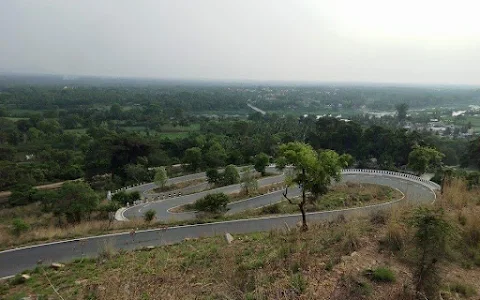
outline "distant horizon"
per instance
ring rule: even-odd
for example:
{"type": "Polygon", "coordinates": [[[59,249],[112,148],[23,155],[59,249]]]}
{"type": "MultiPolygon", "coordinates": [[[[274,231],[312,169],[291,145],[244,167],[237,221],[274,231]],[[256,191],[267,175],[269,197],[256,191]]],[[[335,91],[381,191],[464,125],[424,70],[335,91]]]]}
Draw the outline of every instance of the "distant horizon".
{"type": "Polygon", "coordinates": [[[224,85],[228,84],[237,85],[260,85],[283,86],[312,86],[316,85],[325,86],[325,85],[340,86],[389,87],[448,87],[471,88],[480,88],[480,85],[473,84],[439,83],[425,83],[403,82],[399,82],[347,81],[335,81],[291,80],[274,80],[252,79],[237,79],[233,78],[229,79],[209,78],[174,78],[146,77],[124,76],[101,75],[81,74],[69,74],[53,73],[0,71],[0,76],[31,77],[72,77],[72,79],[61,79],[66,82],[84,79],[94,79],[118,81],[126,80],[137,81],[188,83],[219,84],[224,85]]]}
{"type": "Polygon", "coordinates": [[[0,70],[11,72],[107,77],[136,78],[208,82],[223,82],[291,84],[368,84],[422,86],[480,86],[480,19],[477,15],[479,4],[471,0],[444,1],[426,0],[403,0],[401,4],[377,0],[352,1],[346,0],[255,1],[215,0],[191,1],[186,0],[138,1],[94,0],[71,1],[57,0],[41,1],[19,0],[1,0],[0,5],[0,35],[2,39],[0,50],[0,70]]]}

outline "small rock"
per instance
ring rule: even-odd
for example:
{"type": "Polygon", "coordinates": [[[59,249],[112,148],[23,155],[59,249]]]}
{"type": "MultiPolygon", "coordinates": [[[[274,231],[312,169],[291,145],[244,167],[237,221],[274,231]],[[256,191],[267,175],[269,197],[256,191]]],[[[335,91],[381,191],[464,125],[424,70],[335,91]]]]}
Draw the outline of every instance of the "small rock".
{"type": "Polygon", "coordinates": [[[146,248],[147,250],[151,250],[155,249],[155,246],[147,246],[146,248]]]}
{"type": "Polygon", "coordinates": [[[23,280],[24,281],[26,281],[30,279],[32,277],[30,275],[26,274],[22,274],[21,277],[23,280]]]}
{"type": "Polygon", "coordinates": [[[83,285],[89,281],[87,279],[83,279],[81,280],[76,280],[75,283],[77,285],[83,285]]]}
{"type": "Polygon", "coordinates": [[[52,263],[51,266],[53,269],[57,270],[65,267],[65,265],[60,263],[52,263]]]}
{"type": "Polygon", "coordinates": [[[232,243],[234,239],[231,234],[227,232],[226,234],[225,232],[225,238],[228,244],[231,244],[232,243]]]}

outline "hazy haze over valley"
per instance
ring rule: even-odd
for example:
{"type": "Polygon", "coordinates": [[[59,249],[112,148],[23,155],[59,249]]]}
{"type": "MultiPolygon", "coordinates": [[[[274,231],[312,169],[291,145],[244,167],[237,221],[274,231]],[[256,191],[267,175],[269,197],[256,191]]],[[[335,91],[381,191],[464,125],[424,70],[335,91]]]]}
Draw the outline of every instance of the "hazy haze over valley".
{"type": "Polygon", "coordinates": [[[388,2],[376,0],[356,1],[158,1],[59,1],[21,1],[5,0],[0,3],[0,72],[8,72],[139,77],[187,79],[318,81],[471,84],[480,84],[480,20],[477,14],[479,5],[474,1],[416,1],[388,2]]]}

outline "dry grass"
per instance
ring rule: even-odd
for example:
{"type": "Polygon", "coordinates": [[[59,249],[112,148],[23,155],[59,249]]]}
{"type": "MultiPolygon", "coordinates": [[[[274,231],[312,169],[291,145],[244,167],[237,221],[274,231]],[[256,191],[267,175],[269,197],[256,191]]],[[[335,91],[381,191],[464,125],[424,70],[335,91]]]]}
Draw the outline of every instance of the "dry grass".
{"type": "MultiPolygon", "coordinates": [[[[325,299],[332,293],[345,270],[346,262],[358,257],[349,255],[354,251],[359,251],[371,244],[366,233],[372,230],[370,223],[364,220],[351,223],[347,228],[343,222],[333,222],[312,226],[310,232],[302,233],[294,229],[287,233],[278,231],[237,236],[233,244],[227,246],[222,237],[199,239],[152,250],[107,255],[95,260],[79,260],[68,265],[66,269],[60,271],[48,270],[48,276],[61,295],[66,299],[284,299],[325,299]],[[337,257],[338,262],[331,271],[324,269],[331,257],[337,257]],[[317,282],[328,281],[320,287],[317,282]]],[[[52,295],[52,291],[46,288],[48,283],[41,274],[34,273],[30,282],[23,285],[10,287],[7,295],[12,295],[16,293],[52,295]]]]}
{"type": "MultiPolygon", "coordinates": [[[[13,235],[10,225],[4,224],[0,224],[0,249],[6,249],[22,245],[34,244],[40,242],[56,241],[57,240],[87,236],[124,231],[133,228],[146,228],[148,224],[145,223],[142,219],[134,220],[130,222],[112,222],[101,220],[95,220],[72,225],[65,225],[60,227],[55,225],[53,220],[50,220],[43,225],[36,225],[35,227],[19,236],[13,235]]],[[[34,217],[23,218],[30,224],[35,223],[31,218],[34,217]]],[[[43,216],[43,218],[48,219],[47,217],[43,216]]]]}
{"type": "Polygon", "coordinates": [[[389,217],[386,222],[385,231],[385,235],[381,242],[382,247],[391,251],[400,251],[405,250],[406,245],[410,242],[411,230],[406,221],[409,218],[413,208],[410,204],[404,203],[405,204],[399,205],[390,211],[389,217]]]}
{"type": "Polygon", "coordinates": [[[204,183],[207,181],[203,178],[199,179],[195,179],[187,181],[183,181],[178,183],[167,185],[163,188],[159,187],[149,191],[149,193],[162,193],[181,189],[192,186],[202,184],[200,183],[204,183]]]}
{"type": "MultiPolygon", "coordinates": [[[[294,228],[288,232],[280,231],[235,236],[234,242],[228,246],[222,237],[205,238],[186,241],[179,244],[142,251],[116,253],[106,246],[105,254],[99,259],[84,259],[75,261],[61,271],[47,270],[47,276],[65,299],[339,299],[414,299],[412,263],[404,257],[411,251],[413,231],[407,223],[413,207],[405,205],[383,214],[377,213],[369,218],[343,219],[317,224],[310,224],[309,232],[301,232],[294,228]],[[396,282],[382,283],[371,281],[363,275],[366,269],[373,269],[385,266],[395,274],[396,282]]],[[[451,256],[448,261],[441,263],[443,282],[442,299],[458,299],[456,294],[475,295],[480,291],[480,223],[477,190],[465,190],[459,185],[454,185],[434,204],[446,211],[445,218],[455,226],[457,239],[451,245],[451,256]],[[474,264],[476,254],[479,264],[474,264]]],[[[31,280],[19,285],[0,285],[0,299],[18,299],[22,296],[43,294],[46,298],[54,294],[42,273],[33,272],[31,280]]]]}
{"type": "MultiPolygon", "coordinates": [[[[411,232],[406,223],[411,207],[403,206],[386,213],[365,218],[347,220],[342,217],[335,221],[311,225],[309,232],[301,232],[294,228],[288,232],[276,231],[235,236],[234,242],[228,246],[222,237],[204,238],[185,241],[179,244],[134,252],[116,252],[108,245],[99,259],[79,259],[60,271],[47,270],[47,276],[65,299],[339,299],[414,299],[411,265],[393,251],[384,248],[381,242],[387,235],[404,249],[410,246],[411,232]],[[363,275],[366,269],[375,269],[386,265],[396,278],[395,282],[383,283],[373,281],[363,275]]],[[[455,299],[451,282],[460,282],[469,288],[468,293],[475,294],[479,289],[480,268],[465,269],[452,261],[444,267],[445,288],[444,299],[455,299]]],[[[15,296],[40,295],[48,297],[54,294],[42,272],[32,272],[32,279],[21,285],[8,285],[0,286],[0,298],[11,299],[15,296]]],[[[478,223],[468,218],[464,227],[478,228],[478,223]]],[[[454,290],[463,290],[458,286],[454,290]]]]}
{"type": "Polygon", "coordinates": [[[444,188],[444,193],[437,198],[436,205],[444,209],[449,210],[457,210],[470,207],[476,206],[480,204],[480,189],[477,188],[473,189],[468,189],[466,181],[459,179],[454,179],[449,185],[444,188]]]}

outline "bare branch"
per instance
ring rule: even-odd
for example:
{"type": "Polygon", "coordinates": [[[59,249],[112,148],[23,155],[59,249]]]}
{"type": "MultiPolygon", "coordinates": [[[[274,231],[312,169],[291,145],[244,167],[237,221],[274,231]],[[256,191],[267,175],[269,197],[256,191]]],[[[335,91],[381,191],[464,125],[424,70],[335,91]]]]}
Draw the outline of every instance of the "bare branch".
{"type": "Polygon", "coordinates": [[[49,284],[55,293],[61,300],[65,300],[60,294],[53,284],[52,283],[49,278],[44,268],[42,268],[43,273],[49,284]]]}
{"type": "Polygon", "coordinates": [[[294,204],[292,200],[291,199],[287,197],[288,191],[288,185],[285,189],[284,193],[283,191],[283,196],[287,199],[290,204],[294,204]]]}

